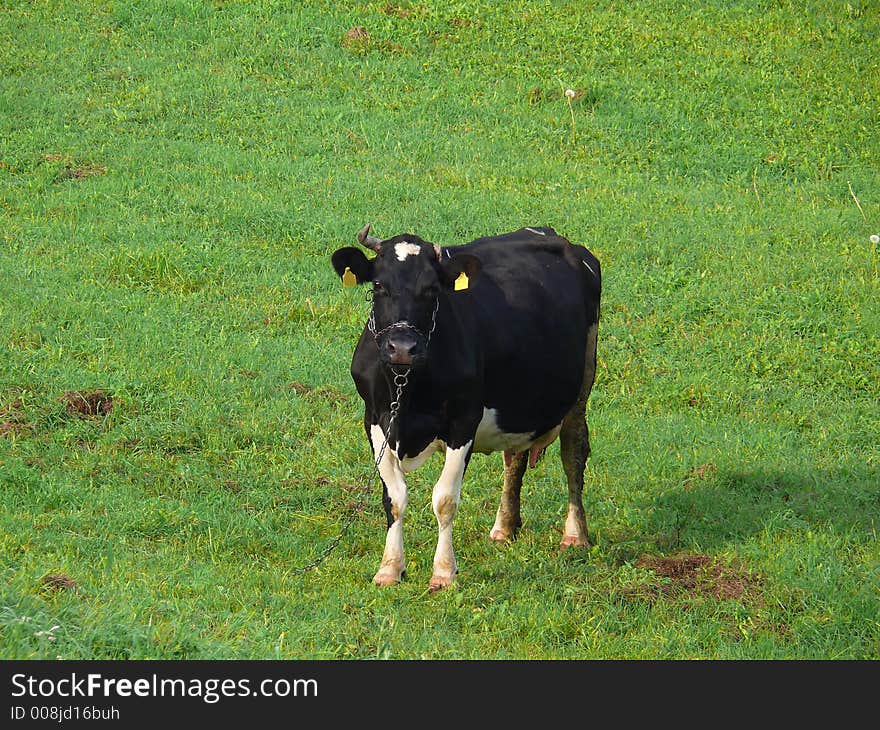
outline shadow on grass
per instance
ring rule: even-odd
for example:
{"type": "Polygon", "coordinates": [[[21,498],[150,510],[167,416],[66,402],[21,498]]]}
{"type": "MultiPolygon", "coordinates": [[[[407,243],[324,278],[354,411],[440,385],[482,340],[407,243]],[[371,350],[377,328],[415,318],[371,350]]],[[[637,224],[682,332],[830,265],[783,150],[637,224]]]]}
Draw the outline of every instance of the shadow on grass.
{"type": "Polygon", "coordinates": [[[747,470],[714,470],[695,479],[687,477],[679,487],[668,490],[644,506],[647,514],[641,538],[621,547],[622,557],[626,561],[637,558],[638,551],[649,550],[666,554],[687,549],[710,550],[726,544],[741,542],[766,530],[831,530],[859,543],[874,539],[874,531],[880,519],[880,473],[866,465],[857,463],[834,470],[784,471],[758,467],[747,470]]]}

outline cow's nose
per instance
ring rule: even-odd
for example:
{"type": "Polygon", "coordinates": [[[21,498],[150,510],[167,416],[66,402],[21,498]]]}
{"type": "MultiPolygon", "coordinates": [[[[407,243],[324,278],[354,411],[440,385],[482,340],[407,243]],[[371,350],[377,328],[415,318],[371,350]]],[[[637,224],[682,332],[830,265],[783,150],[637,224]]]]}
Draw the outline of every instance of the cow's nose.
{"type": "Polygon", "coordinates": [[[387,342],[387,346],[388,359],[391,364],[400,365],[411,365],[417,345],[415,339],[404,337],[389,338],[387,342]]]}

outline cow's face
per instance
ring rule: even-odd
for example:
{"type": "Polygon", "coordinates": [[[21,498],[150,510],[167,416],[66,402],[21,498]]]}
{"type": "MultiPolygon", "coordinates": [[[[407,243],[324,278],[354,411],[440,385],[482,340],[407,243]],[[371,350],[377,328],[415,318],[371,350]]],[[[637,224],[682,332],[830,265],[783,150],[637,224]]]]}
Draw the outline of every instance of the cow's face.
{"type": "Polygon", "coordinates": [[[348,247],[337,250],[331,258],[334,268],[345,284],[371,283],[373,306],[369,326],[376,340],[381,361],[387,365],[418,368],[426,359],[430,340],[436,325],[441,298],[455,289],[455,282],[464,271],[469,280],[479,272],[480,264],[476,257],[466,254],[451,258],[444,255],[440,247],[429,243],[414,235],[404,234],[382,241],[369,236],[367,227],[357,235],[362,244],[376,252],[376,257],[367,258],[360,249],[348,247]]]}

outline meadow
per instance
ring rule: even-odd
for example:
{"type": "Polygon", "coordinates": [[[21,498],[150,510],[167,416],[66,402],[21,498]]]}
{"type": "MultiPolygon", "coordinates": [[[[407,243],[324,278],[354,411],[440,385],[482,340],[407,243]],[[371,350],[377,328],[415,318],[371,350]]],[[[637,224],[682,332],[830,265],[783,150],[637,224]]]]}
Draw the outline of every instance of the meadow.
{"type": "Polygon", "coordinates": [[[0,21],[0,659],[170,659],[880,659],[880,247],[870,236],[880,234],[880,10],[875,0],[590,3],[547,0],[380,2],[2,0],[0,21]],[[501,454],[473,457],[454,531],[460,579],[449,591],[427,592],[437,528],[429,499],[440,456],[411,476],[406,529],[408,579],[391,590],[370,583],[382,554],[385,522],[348,363],[369,309],[362,290],[342,289],[328,258],[367,222],[381,238],[408,231],[447,246],[529,225],[547,225],[598,255],[604,272],[598,375],[587,412],[593,449],[584,496],[592,548],[558,551],[567,498],[556,443],[525,479],[522,530],[517,541],[500,547],[487,538],[501,490],[501,454]],[[338,545],[315,570],[299,571],[340,535],[347,517],[362,505],[338,545]]]}

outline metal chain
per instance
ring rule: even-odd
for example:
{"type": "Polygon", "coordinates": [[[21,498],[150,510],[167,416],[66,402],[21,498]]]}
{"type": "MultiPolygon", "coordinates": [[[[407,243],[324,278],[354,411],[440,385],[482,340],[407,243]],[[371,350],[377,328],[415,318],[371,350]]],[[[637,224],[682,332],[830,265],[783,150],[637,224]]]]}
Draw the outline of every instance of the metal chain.
{"type": "Polygon", "coordinates": [[[367,328],[378,343],[379,338],[386,332],[395,328],[402,328],[409,329],[415,332],[419,335],[425,338],[425,344],[426,350],[430,342],[431,338],[436,328],[436,320],[439,307],[439,296],[435,301],[435,305],[432,314],[431,326],[426,336],[416,327],[405,322],[399,321],[385,327],[380,330],[376,330],[374,311],[372,307],[367,322],[367,328]]]}
{"type": "MultiPolygon", "coordinates": [[[[344,538],[358,514],[362,512],[366,505],[366,500],[369,490],[362,488],[360,498],[351,510],[338,535],[309,563],[295,569],[289,573],[291,578],[305,573],[317,567],[328,558],[344,538]]],[[[381,480],[379,467],[389,442],[392,427],[398,415],[404,389],[408,383],[409,367],[402,372],[394,371],[394,377],[393,381],[396,388],[395,398],[390,405],[390,416],[387,433],[377,456],[373,464],[374,475],[381,480]]]]}
{"type": "MultiPolygon", "coordinates": [[[[361,495],[356,504],[351,510],[337,536],[319,553],[317,557],[307,564],[290,571],[289,576],[294,577],[303,574],[317,567],[328,558],[346,535],[358,514],[362,512],[366,505],[368,490],[361,490],[361,495]]],[[[390,415],[387,432],[385,438],[373,465],[374,476],[381,480],[379,466],[386,450],[390,437],[393,425],[398,415],[404,388],[408,385],[409,366],[401,372],[392,368],[394,375],[393,382],[396,392],[394,399],[390,405],[390,415]]],[[[401,327],[410,329],[421,335],[421,331],[409,324],[402,322],[397,322],[376,332],[374,310],[371,305],[370,313],[367,322],[367,328],[376,340],[385,332],[396,327],[401,327]]],[[[437,297],[432,315],[431,327],[425,337],[426,343],[426,350],[436,327],[436,320],[439,307],[439,297],[437,297]]],[[[368,300],[372,300],[372,295],[368,294],[368,300]]]]}

